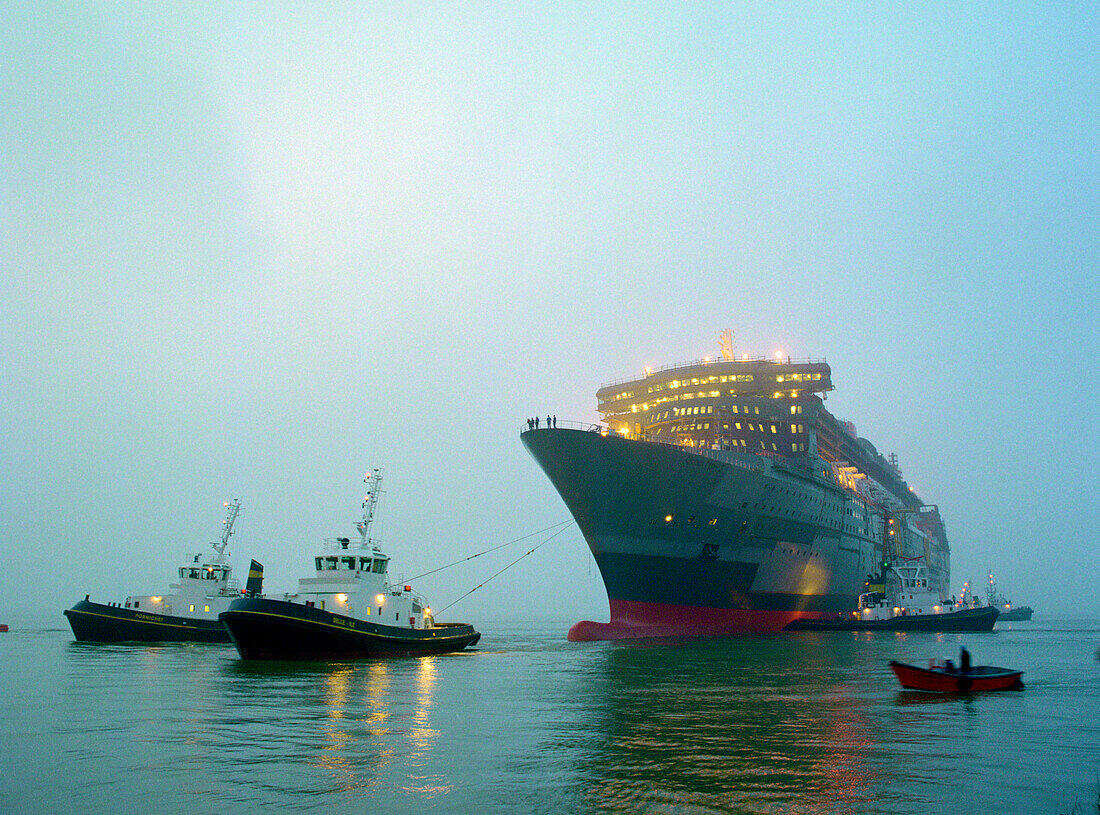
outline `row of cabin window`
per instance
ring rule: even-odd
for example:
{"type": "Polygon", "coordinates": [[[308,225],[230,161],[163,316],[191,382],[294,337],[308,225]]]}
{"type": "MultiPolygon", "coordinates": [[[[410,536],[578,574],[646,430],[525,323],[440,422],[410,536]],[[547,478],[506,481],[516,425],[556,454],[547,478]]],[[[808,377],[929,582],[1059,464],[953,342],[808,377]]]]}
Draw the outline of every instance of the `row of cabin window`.
{"type": "Polygon", "coordinates": [[[179,569],[179,574],[181,578],[213,580],[217,581],[223,578],[222,569],[216,569],[210,570],[204,569],[188,568],[184,567],[179,569]]]}
{"type": "MultiPolygon", "coordinates": [[[[739,374],[735,375],[728,375],[704,377],[698,377],[680,380],[673,380],[667,383],[658,383],[648,388],[650,393],[661,391],[666,388],[675,389],[692,385],[702,385],[732,382],[753,382],[755,377],[751,374],[739,374]]],[[[629,396],[633,396],[632,392],[629,396]]]]}
{"type": "MultiPolygon", "coordinates": [[[[729,445],[733,447],[739,447],[747,448],[751,447],[755,449],[754,445],[747,443],[746,439],[730,439],[727,437],[722,437],[717,441],[721,445],[729,445]]],[[[791,453],[803,452],[807,452],[807,444],[804,442],[791,442],[791,453]]],[[[779,452],[778,447],[776,443],[771,443],[770,448],[772,452],[779,452]]],[[[768,447],[764,441],[759,441],[760,449],[767,451],[768,447]]]]}
{"type": "MultiPolygon", "coordinates": [[[[651,423],[674,417],[680,417],[689,415],[714,414],[714,406],[695,406],[686,408],[676,408],[651,414],[648,418],[651,423]]],[[[734,404],[726,407],[734,414],[761,415],[759,406],[745,406],[734,404]]],[[[790,411],[792,415],[802,414],[803,405],[790,405],[790,411]]]]}
{"type": "Polygon", "coordinates": [[[379,573],[386,573],[387,559],[375,559],[364,557],[345,556],[341,557],[331,556],[327,557],[315,557],[316,571],[331,570],[346,570],[379,573]]]}

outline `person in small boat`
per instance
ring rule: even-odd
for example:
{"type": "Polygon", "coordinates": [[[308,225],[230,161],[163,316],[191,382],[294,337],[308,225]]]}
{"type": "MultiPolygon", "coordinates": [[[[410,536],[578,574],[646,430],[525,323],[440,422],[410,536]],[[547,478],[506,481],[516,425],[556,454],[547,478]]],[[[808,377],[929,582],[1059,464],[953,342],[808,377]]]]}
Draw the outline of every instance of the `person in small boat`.
{"type": "Polygon", "coordinates": [[[969,652],[963,645],[960,649],[960,671],[963,673],[969,673],[971,670],[971,661],[969,652]]]}

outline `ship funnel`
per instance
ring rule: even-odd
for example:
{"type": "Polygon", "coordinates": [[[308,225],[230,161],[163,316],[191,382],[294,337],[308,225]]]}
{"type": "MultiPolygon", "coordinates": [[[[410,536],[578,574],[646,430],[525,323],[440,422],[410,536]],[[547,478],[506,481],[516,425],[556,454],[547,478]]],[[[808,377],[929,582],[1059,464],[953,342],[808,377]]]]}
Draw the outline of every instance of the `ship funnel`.
{"type": "Polygon", "coordinates": [[[263,565],[252,558],[249,570],[245,591],[247,596],[260,596],[262,592],[263,565]]]}

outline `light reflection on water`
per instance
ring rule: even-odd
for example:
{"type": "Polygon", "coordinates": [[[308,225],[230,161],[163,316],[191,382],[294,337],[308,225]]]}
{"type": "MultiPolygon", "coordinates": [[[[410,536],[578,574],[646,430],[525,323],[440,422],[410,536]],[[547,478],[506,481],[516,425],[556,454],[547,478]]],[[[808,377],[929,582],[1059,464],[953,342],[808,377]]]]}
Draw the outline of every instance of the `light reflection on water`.
{"type": "Polygon", "coordinates": [[[635,644],[614,644],[608,651],[602,702],[604,743],[591,771],[586,806],[595,811],[628,812],[655,806],[681,811],[721,811],[735,802],[740,811],[763,811],[795,803],[797,811],[814,812],[821,806],[865,801],[877,771],[865,761],[863,750],[876,740],[875,724],[862,706],[850,703],[859,689],[843,671],[837,672],[837,640],[812,639],[798,644],[785,637],[659,643],[648,647],[635,644]]]}
{"type": "Polygon", "coordinates": [[[959,636],[794,635],[727,639],[573,644],[563,641],[563,627],[504,629],[483,650],[424,658],[338,663],[244,663],[226,646],[91,646],[75,644],[63,630],[6,636],[0,676],[8,692],[0,701],[0,740],[13,745],[0,764],[0,811],[117,811],[123,808],[207,812],[235,804],[301,812],[384,808],[420,812],[910,813],[917,808],[1056,812],[1094,801],[1100,776],[1100,663],[1093,657],[1100,628],[1014,630],[966,638],[980,661],[1025,668],[1026,692],[955,698],[901,693],[885,666],[891,657],[915,662],[954,654],[959,636]],[[58,786],[43,765],[69,782],[58,786]]]}

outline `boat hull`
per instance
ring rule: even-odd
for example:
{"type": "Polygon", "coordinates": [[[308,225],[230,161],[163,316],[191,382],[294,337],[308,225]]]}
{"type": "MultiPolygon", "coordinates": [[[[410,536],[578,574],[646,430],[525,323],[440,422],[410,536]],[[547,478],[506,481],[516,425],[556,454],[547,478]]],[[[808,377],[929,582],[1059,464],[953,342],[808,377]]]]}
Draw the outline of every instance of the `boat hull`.
{"type": "Polygon", "coordinates": [[[481,634],[466,624],[437,624],[431,628],[418,629],[384,625],[336,614],[314,607],[278,600],[251,598],[236,601],[220,617],[243,660],[322,660],[424,655],[459,651],[476,644],[481,634]]]}
{"type": "Polygon", "coordinates": [[[1003,621],[1027,621],[1031,619],[1033,614],[1033,609],[1027,606],[1013,608],[1002,612],[1000,618],[1003,621]]]}
{"type": "Polygon", "coordinates": [[[940,614],[898,616],[880,620],[859,620],[847,618],[833,619],[799,619],[791,622],[785,629],[791,631],[918,631],[941,632],[977,632],[992,631],[998,616],[997,608],[984,607],[940,614]]]}
{"type": "Polygon", "coordinates": [[[84,600],[64,611],[77,641],[109,643],[118,642],[187,642],[230,643],[229,633],[216,618],[204,619],[155,614],[143,611],[84,600]]]}
{"type": "Polygon", "coordinates": [[[1022,672],[993,666],[978,666],[966,671],[937,668],[924,668],[891,661],[890,666],[904,689],[951,693],[1023,689],[1022,672]]]}
{"type": "Polygon", "coordinates": [[[582,640],[779,632],[797,618],[834,618],[854,608],[868,576],[877,568],[877,532],[856,529],[845,514],[847,495],[805,463],[785,463],[732,451],[698,451],[579,430],[554,428],[525,431],[520,439],[553,484],[573,516],[600,570],[609,600],[610,622],[581,621],[570,629],[569,640],[582,640]]]}

